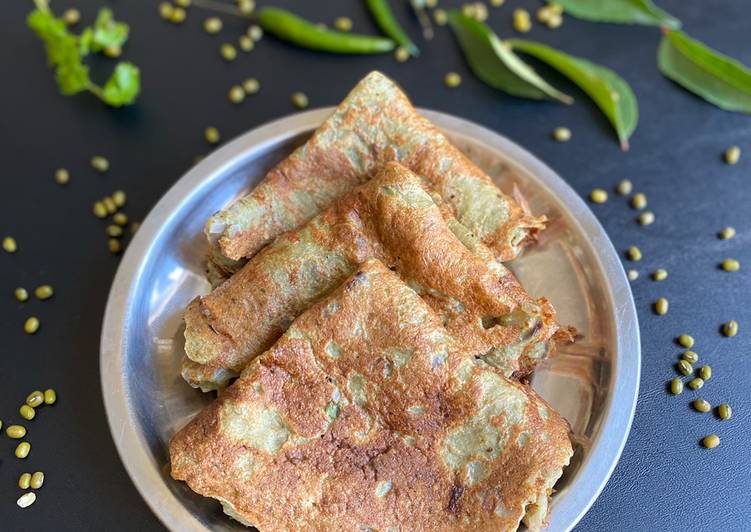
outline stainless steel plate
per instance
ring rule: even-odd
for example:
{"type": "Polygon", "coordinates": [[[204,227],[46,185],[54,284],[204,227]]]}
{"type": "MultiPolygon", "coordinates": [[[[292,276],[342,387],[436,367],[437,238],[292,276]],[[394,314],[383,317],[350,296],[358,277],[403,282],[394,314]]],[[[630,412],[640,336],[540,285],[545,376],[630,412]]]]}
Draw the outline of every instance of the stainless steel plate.
{"type": "MultiPolygon", "coordinates": [[[[171,530],[234,530],[242,527],[224,516],[216,502],[200,497],[169,477],[168,441],[211,398],[191,388],[179,377],[179,363],[183,350],[182,312],[191,299],[210,290],[202,272],[206,248],[202,227],[210,215],[253,187],[268,169],[297,147],[333,110],[321,109],[283,118],[247,133],[221,148],[193,168],[174,185],[148,215],[124,256],[109,295],[101,341],[101,373],[104,399],[114,441],[131,478],[151,508],[171,530]]],[[[517,185],[536,213],[546,213],[551,221],[539,243],[510,265],[531,294],[548,296],[558,310],[561,323],[575,325],[584,339],[564,349],[535,373],[533,387],[570,421],[577,450],[553,497],[550,530],[570,530],[595,500],[612,472],[627,438],[637,399],[640,369],[640,343],[636,312],[626,277],[611,242],[586,205],[560,177],[526,151],[500,135],[469,122],[437,112],[422,111],[507,191],[517,185]]]]}

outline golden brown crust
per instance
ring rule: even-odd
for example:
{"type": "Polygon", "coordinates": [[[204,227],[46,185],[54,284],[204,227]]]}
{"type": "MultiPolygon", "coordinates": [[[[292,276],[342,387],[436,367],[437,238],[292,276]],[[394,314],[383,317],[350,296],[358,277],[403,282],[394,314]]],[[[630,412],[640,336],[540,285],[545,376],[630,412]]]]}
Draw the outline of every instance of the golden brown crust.
{"type": "Polygon", "coordinates": [[[549,340],[558,328],[552,306],[543,299],[535,302],[522,288],[510,272],[493,258],[493,254],[457,221],[444,219],[445,209],[435,204],[417,176],[397,163],[388,163],[377,177],[343,197],[326,211],[299,229],[285,234],[254,257],[235,275],[208,295],[196,299],[186,311],[186,355],[193,363],[187,362],[182,375],[190,382],[205,389],[223,386],[221,381],[211,385],[212,378],[217,372],[224,377],[239,373],[251,359],[270,347],[298,315],[337,286],[367,258],[377,258],[392,268],[442,316],[448,329],[467,347],[507,373],[526,374],[550,351],[549,340]]]}
{"type": "Polygon", "coordinates": [[[432,188],[444,199],[457,219],[492,249],[498,260],[505,261],[514,258],[525,244],[544,226],[544,217],[534,217],[510,197],[503,194],[487,175],[451,144],[442,132],[416,112],[406,96],[395,83],[379,72],[372,72],[360,82],[308,142],[270,171],[251,193],[212,217],[206,226],[206,234],[213,245],[227,258],[236,260],[252,256],[281,233],[298,227],[329,206],[346,192],[368,180],[388,161],[399,161],[427,180],[432,188]]]}
{"type": "Polygon", "coordinates": [[[527,386],[506,379],[500,371],[476,359],[441,326],[441,318],[392,272],[376,260],[369,260],[337,290],[299,317],[273,347],[248,366],[238,380],[173,438],[170,447],[172,476],[200,494],[219,499],[232,514],[262,530],[390,530],[515,530],[529,509],[543,508],[527,516],[533,528],[541,526],[551,488],[572,455],[567,423],[527,386]]]}

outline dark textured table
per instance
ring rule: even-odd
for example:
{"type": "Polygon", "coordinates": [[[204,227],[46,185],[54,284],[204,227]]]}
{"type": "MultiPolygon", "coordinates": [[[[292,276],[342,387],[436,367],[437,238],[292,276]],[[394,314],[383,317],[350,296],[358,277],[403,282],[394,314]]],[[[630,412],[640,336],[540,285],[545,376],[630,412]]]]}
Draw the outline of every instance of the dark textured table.
{"type": "MultiPolygon", "coordinates": [[[[563,27],[553,32],[536,24],[529,37],[613,67],[630,82],[640,102],[641,118],[628,154],[620,152],[608,124],[582,93],[555,75],[550,79],[577,98],[574,106],[514,99],[487,87],[471,76],[448,30],[441,28],[418,60],[398,65],[390,54],[377,57],[341,57],[304,51],[265,37],[253,52],[228,65],[218,56],[219,43],[236,39],[247,25],[227,16],[222,34],[210,37],[201,28],[207,13],[193,8],[182,26],[165,23],[157,15],[157,1],[110,2],[118,18],[131,23],[132,33],[124,55],[142,68],[143,92],[136,107],[109,110],[88,94],[66,99],[58,94],[38,39],[24,25],[31,1],[5,2],[0,23],[0,61],[2,104],[0,124],[0,233],[14,235],[20,248],[15,255],[0,253],[0,332],[4,341],[0,358],[0,418],[6,423],[20,420],[17,410],[29,390],[54,386],[59,404],[41,409],[29,426],[33,452],[25,462],[12,457],[15,441],[0,437],[0,530],[157,530],[162,527],[133,487],[118,457],[107,426],[99,382],[99,335],[106,298],[119,259],[108,252],[103,223],[91,215],[92,202],[120,187],[128,192],[127,214],[134,220],[142,219],[161,195],[190,167],[195,156],[209,150],[202,136],[205,126],[216,125],[226,140],[269,120],[294,112],[289,95],[304,90],[313,107],[336,104],[365,73],[378,68],[396,79],[420,106],[437,109],[476,121],[515,140],[552,166],[583,196],[596,186],[610,189],[624,177],[647,195],[657,222],[641,228],[624,199],[612,194],[609,202],[593,208],[619,250],[638,244],[644,254],[633,289],[641,324],[643,355],[641,391],[631,434],[613,477],[579,526],[579,530],[747,530],[751,528],[751,455],[748,451],[751,324],[749,267],[751,260],[751,117],[719,111],[660,76],[654,60],[659,31],[653,28],[587,23],[566,17],[563,27]],[[715,375],[700,392],[671,397],[665,389],[680,350],[673,340],[682,331],[694,335],[702,361],[713,365],[715,375]],[[20,472],[44,470],[48,477],[36,503],[24,511],[15,506],[20,472]],[[700,394],[713,404],[728,401],[735,411],[730,422],[692,411],[689,401],[700,394]],[[229,87],[252,75],[261,81],[262,91],[237,107],[226,100],[229,87]],[[57,292],[50,301],[15,302],[13,288],[51,283],[57,292]],[[737,166],[724,165],[720,154],[733,143],[747,151],[737,166]],[[103,154],[112,162],[110,172],[100,176],[88,166],[93,154],[103,154]],[[563,145],[550,139],[551,130],[560,124],[573,129],[573,140],[563,145]],[[23,321],[31,314],[39,316],[42,327],[34,337],[23,334],[23,321]],[[716,264],[731,255],[744,265],[739,273],[723,273],[716,264]],[[721,337],[720,324],[736,318],[742,331],[733,339],[721,337]],[[671,300],[669,315],[654,316],[650,305],[660,295],[671,300]],[[446,71],[459,71],[465,80],[458,89],[447,89],[442,81],[446,71]],[[698,443],[708,433],[719,433],[723,444],[709,452],[698,443]],[[68,167],[72,180],[65,188],[52,181],[55,168],[68,167]],[[739,230],[735,239],[720,242],[715,233],[728,224],[739,230]],[[670,271],[666,281],[653,282],[648,274],[660,266],[670,271]]],[[[659,3],[681,19],[689,33],[751,65],[750,18],[745,0],[702,2],[665,0],[659,3]]],[[[336,16],[348,15],[361,33],[377,31],[359,1],[311,2],[275,0],[263,3],[290,7],[310,18],[331,23],[336,16]]],[[[501,9],[490,8],[490,24],[503,36],[511,35],[510,17],[513,7],[538,8],[539,2],[509,0],[501,9]]],[[[101,1],[81,0],[76,5],[90,21],[101,1]]],[[[104,78],[113,64],[102,59],[94,62],[94,77],[104,78]]],[[[397,11],[413,35],[419,31],[405,9],[397,11]]],[[[60,13],[71,4],[62,0],[53,7],[60,13]]]]}

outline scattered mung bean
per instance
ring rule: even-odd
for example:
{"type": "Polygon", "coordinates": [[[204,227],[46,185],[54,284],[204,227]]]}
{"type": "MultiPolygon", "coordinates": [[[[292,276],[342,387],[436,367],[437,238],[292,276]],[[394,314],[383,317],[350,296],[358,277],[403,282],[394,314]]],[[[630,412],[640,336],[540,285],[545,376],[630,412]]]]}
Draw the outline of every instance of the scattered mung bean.
{"type": "Polygon", "coordinates": [[[448,21],[448,17],[447,12],[443,9],[439,8],[433,11],[433,17],[436,25],[441,26],[445,26],[448,21]]]}
{"type": "Polygon", "coordinates": [[[102,173],[106,172],[109,168],[110,164],[108,160],[105,157],[97,155],[92,158],[90,162],[92,167],[99,172],[102,173]]]}
{"type": "Polygon", "coordinates": [[[718,233],[718,237],[723,240],[727,240],[733,238],[736,234],[736,230],[732,227],[729,226],[724,228],[718,233]]]}
{"type": "MultiPolygon", "coordinates": [[[[571,129],[564,127],[556,127],[553,131],[553,137],[556,141],[561,142],[566,142],[570,140],[572,136],[571,129]]],[[[601,190],[600,188],[596,190],[601,190]]]]}
{"type": "Polygon", "coordinates": [[[186,10],[180,7],[174,7],[172,11],[171,15],[169,19],[172,23],[179,24],[183,23],[187,16],[186,10]]]}
{"type": "Polygon", "coordinates": [[[16,241],[13,237],[7,236],[2,240],[2,247],[6,252],[11,254],[16,252],[18,247],[16,241]]]}
{"type": "Polygon", "coordinates": [[[108,213],[107,209],[103,201],[96,201],[93,206],[93,212],[96,217],[101,219],[107,217],[108,213]]]}
{"type": "Polygon", "coordinates": [[[50,388],[45,390],[43,396],[44,394],[44,403],[48,405],[52,405],[52,404],[56,403],[57,398],[55,390],[50,388]]]}
{"type": "Polygon", "coordinates": [[[631,200],[631,204],[632,208],[639,210],[646,208],[647,204],[647,196],[643,193],[636,193],[631,200]]]}
{"type": "Polygon", "coordinates": [[[237,55],[237,50],[233,45],[228,43],[223,43],[220,48],[220,53],[223,58],[227,61],[232,61],[236,59],[237,55]]]}
{"type": "Polygon", "coordinates": [[[663,297],[658,298],[654,305],[655,312],[659,315],[664,315],[668,313],[669,307],[669,303],[667,299],[663,297]]]}
{"type": "Polygon", "coordinates": [[[21,474],[18,480],[18,486],[19,488],[24,490],[29,489],[31,478],[33,476],[29,473],[25,473],[21,474]]]}
{"type": "Polygon", "coordinates": [[[722,269],[728,272],[736,272],[740,270],[740,263],[737,259],[727,258],[721,264],[722,269]]]}
{"type": "Polygon", "coordinates": [[[74,8],[70,8],[65,10],[62,16],[64,23],[69,26],[77,24],[80,20],[81,14],[79,10],[74,8]]]}
{"type": "Polygon", "coordinates": [[[682,393],[684,388],[683,382],[680,378],[676,377],[670,381],[670,390],[673,395],[678,395],[682,393]]]}
{"type": "Polygon", "coordinates": [[[68,183],[70,178],[70,175],[67,169],[63,168],[58,168],[55,173],[54,178],[57,184],[64,185],[68,183]]]}
{"type": "Polygon", "coordinates": [[[19,497],[17,501],[17,505],[22,508],[26,508],[33,504],[36,500],[37,496],[34,492],[28,492],[19,497]]]}
{"type": "Polygon", "coordinates": [[[222,30],[223,24],[221,19],[217,17],[210,17],[204,20],[203,27],[206,32],[210,34],[215,34],[222,30]]]}
{"type": "Polygon", "coordinates": [[[710,365],[703,365],[699,370],[699,377],[704,381],[711,379],[712,375],[712,369],[710,365]]]}
{"type": "Polygon", "coordinates": [[[242,14],[246,15],[250,15],[254,11],[255,7],[255,0],[237,0],[237,4],[238,8],[242,14]]]}
{"type": "Polygon", "coordinates": [[[117,210],[117,206],[111,197],[106,197],[102,199],[102,203],[103,203],[108,214],[114,214],[117,210]]]}
{"type": "Polygon", "coordinates": [[[29,455],[31,448],[31,444],[25,441],[20,443],[19,443],[15,450],[15,456],[20,459],[25,459],[29,455]]]}
{"type": "Polygon", "coordinates": [[[633,185],[631,181],[627,179],[623,179],[617,184],[616,190],[619,195],[625,196],[631,193],[633,188],[633,185]]]}
{"type": "Polygon", "coordinates": [[[245,52],[251,52],[254,48],[254,42],[248,35],[243,35],[238,38],[238,44],[241,50],[245,52]]]}
{"type": "Polygon", "coordinates": [[[161,18],[165,20],[170,20],[173,12],[174,8],[170,3],[166,2],[162,2],[159,6],[159,13],[161,18]]]}
{"type": "Polygon", "coordinates": [[[351,30],[353,25],[352,20],[347,17],[337,17],[334,22],[334,27],[339,31],[343,32],[347,32],[351,30]]]}
{"type": "Polygon", "coordinates": [[[110,225],[106,227],[106,234],[111,237],[115,238],[120,237],[123,235],[123,229],[121,226],[117,225],[110,225]]]}
{"type": "Polygon", "coordinates": [[[24,331],[28,334],[35,334],[38,330],[40,326],[40,320],[36,317],[32,316],[27,319],[24,324],[24,331]]]}
{"type": "Polygon", "coordinates": [[[242,82],[242,86],[245,93],[249,95],[257,93],[260,89],[260,84],[257,79],[253,78],[249,78],[242,82]]]}
{"type": "Polygon", "coordinates": [[[242,103],[245,98],[245,92],[241,86],[237,85],[233,85],[230,89],[228,94],[228,98],[231,103],[238,104],[242,103]]]}
{"type": "Polygon", "coordinates": [[[450,88],[456,88],[461,84],[462,80],[461,76],[455,72],[450,72],[445,75],[444,80],[445,85],[450,88]]]}
{"type": "Polygon", "coordinates": [[[593,189],[590,194],[590,200],[594,203],[598,204],[602,204],[606,202],[608,198],[608,194],[605,190],[599,188],[593,189]]]}
{"type": "Polygon", "coordinates": [[[704,383],[703,379],[696,377],[698,378],[691,379],[687,384],[691,389],[695,391],[700,389],[703,387],[704,383]]]}
{"type": "Polygon", "coordinates": [[[722,329],[723,334],[728,337],[733,337],[737,335],[739,327],[738,323],[734,320],[731,320],[723,324],[722,329]]]}
{"type": "Polygon", "coordinates": [[[31,489],[40,489],[44,483],[45,477],[44,473],[40,471],[36,471],[31,475],[30,484],[31,489]]]}
{"type": "Polygon", "coordinates": [[[409,51],[405,46],[400,46],[395,49],[394,56],[396,61],[401,63],[405,62],[409,59],[410,55],[409,51]]]}
{"type": "Polygon", "coordinates": [[[711,406],[709,402],[702,398],[694,400],[692,404],[695,410],[703,413],[707,413],[711,410],[711,406]]]}
{"type": "Polygon", "coordinates": [[[128,219],[127,215],[121,212],[119,212],[114,214],[112,219],[114,223],[120,226],[124,226],[127,225],[128,219]]]}
{"type": "Polygon", "coordinates": [[[247,34],[254,42],[260,41],[262,38],[264,33],[262,28],[258,25],[254,24],[248,27],[247,34]]]}
{"type": "Polygon", "coordinates": [[[20,287],[15,289],[14,293],[15,297],[19,302],[23,302],[27,300],[28,300],[29,296],[27,290],[24,288],[20,287]]]}
{"type": "Polygon", "coordinates": [[[122,245],[120,241],[118,239],[112,238],[108,240],[108,247],[110,252],[114,254],[116,254],[120,253],[122,249],[122,245]]]}
{"type": "Polygon", "coordinates": [[[295,92],[291,98],[293,105],[299,109],[303,109],[307,107],[309,103],[308,98],[306,94],[302,92],[295,92]]]}
{"type": "Polygon", "coordinates": [[[720,438],[716,434],[712,434],[705,437],[702,441],[704,447],[708,449],[712,449],[717,447],[720,443],[720,438]]]}
{"type": "Polygon", "coordinates": [[[693,372],[693,368],[691,364],[687,361],[685,359],[681,359],[676,366],[677,371],[684,376],[688,376],[693,372]]]}
{"type": "Polygon", "coordinates": [[[36,298],[40,300],[45,300],[51,298],[54,294],[54,290],[51,285],[45,284],[46,285],[41,285],[35,288],[34,293],[36,298]]]}
{"type": "Polygon", "coordinates": [[[24,437],[27,432],[24,426],[18,425],[9,425],[6,430],[6,435],[13,439],[19,439],[24,437]]]}
{"type": "Polygon", "coordinates": [[[649,211],[644,211],[638,216],[638,220],[639,224],[644,225],[651,225],[655,220],[655,216],[653,212],[649,211]]]}
{"type": "Polygon", "coordinates": [[[125,192],[121,190],[117,190],[113,192],[111,197],[116,206],[119,208],[123,207],[126,203],[127,199],[127,196],[125,192]]]}
{"type": "Polygon", "coordinates": [[[31,420],[35,418],[36,413],[35,409],[28,405],[24,404],[19,408],[19,412],[22,417],[27,420],[31,420]]]}
{"type": "Polygon", "coordinates": [[[634,261],[640,261],[642,258],[642,254],[639,248],[635,246],[632,246],[628,248],[627,252],[627,256],[629,260],[634,261]]]}
{"type": "Polygon", "coordinates": [[[43,404],[44,402],[44,395],[42,391],[36,390],[28,395],[25,401],[26,405],[30,407],[35,408],[43,404]]]}
{"type": "Polygon", "coordinates": [[[529,12],[524,9],[518,8],[514,10],[512,20],[514,29],[521,33],[526,33],[531,30],[532,24],[529,12]]]}
{"type": "Polygon", "coordinates": [[[210,144],[217,144],[220,140],[220,133],[216,127],[207,127],[205,130],[205,137],[206,141],[210,144]]]}
{"type": "Polygon", "coordinates": [[[699,356],[696,352],[692,351],[685,351],[682,355],[682,359],[689,363],[690,364],[694,364],[699,361],[699,356]]]}
{"type": "Polygon", "coordinates": [[[629,269],[627,272],[627,277],[630,281],[634,281],[638,279],[639,275],[638,271],[633,269],[629,269]]]}
{"type": "Polygon", "coordinates": [[[717,413],[718,417],[722,420],[726,420],[732,418],[732,410],[729,404],[724,403],[719,405],[717,409],[717,413]]]}
{"type": "Polygon", "coordinates": [[[725,162],[730,165],[734,165],[738,163],[741,155],[741,151],[740,147],[736,146],[731,146],[726,150],[724,154],[725,162]]]}
{"type": "Polygon", "coordinates": [[[678,337],[677,341],[681,346],[689,349],[693,347],[695,341],[693,337],[687,334],[682,334],[678,337]]]}

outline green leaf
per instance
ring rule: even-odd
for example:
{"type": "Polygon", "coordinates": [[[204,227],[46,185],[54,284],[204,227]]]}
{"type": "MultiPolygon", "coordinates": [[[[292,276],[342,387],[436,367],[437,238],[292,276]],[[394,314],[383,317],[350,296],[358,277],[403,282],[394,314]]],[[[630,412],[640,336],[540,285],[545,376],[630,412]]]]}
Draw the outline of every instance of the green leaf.
{"type": "Polygon", "coordinates": [[[537,59],[544,62],[568,78],[586,93],[596,104],[606,116],[613,126],[618,136],[623,150],[628,150],[628,139],[635,129],[638,121],[638,106],[636,98],[627,82],[612,70],[584,59],[564,53],[539,43],[518,39],[513,39],[508,42],[514,50],[531,55],[537,59]]]}
{"type": "Polygon", "coordinates": [[[711,48],[679,31],[667,31],[663,37],[658,50],[658,65],[660,70],[666,77],[718,107],[727,110],[751,114],[751,71],[741,63],[711,48]]]}
{"type": "Polygon", "coordinates": [[[57,18],[48,10],[35,9],[27,18],[27,25],[43,40],[46,48],[48,63],[56,69],[56,79],[61,93],[65,95],[72,95],[86,89],[90,83],[88,67],[82,64],[77,38],[69,32],[63,21],[57,18]]]}
{"type": "Polygon", "coordinates": [[[121,48],[127,40],[129,33],[129,26],[124,23],[118,22],[114,20],[113,12],[108,8],[101,8],[95,21],[93,31],[90,32],[90,41],[89,46],[92,52],[98,52],[107,48],[121,48]]]}
{"type": "Polygon", "coordinates": [[[548,2],[561,5],[566,13],[579,18],[591,21],[627,24],[636,24],[656,26],[663,26],[671,28],[680,28],[680,21],[665,11],[659,8],[650,0],[548,0],[548,2]]]}
{"type": "Polygon", "coordinates": [[[115,107],[131,104],[135,101],[140,91],[140,71],[136,66],[128,62],[118,63],[113,73],[106,83],[101,92],[100,98],[109,105],[115,107]]]}
{"type": "Polygon", "coordinates": [[[573,99],[550,85],[537,74],[530,66],[525,63],[483,23],[463,15],[459,11],[453,10],[449,13],[449,23],[457,38],[472,71],[486,84],[515,96],[534,99],[552,98],[568,104],[572,103],[573,99]]]}

